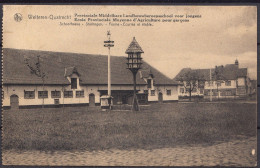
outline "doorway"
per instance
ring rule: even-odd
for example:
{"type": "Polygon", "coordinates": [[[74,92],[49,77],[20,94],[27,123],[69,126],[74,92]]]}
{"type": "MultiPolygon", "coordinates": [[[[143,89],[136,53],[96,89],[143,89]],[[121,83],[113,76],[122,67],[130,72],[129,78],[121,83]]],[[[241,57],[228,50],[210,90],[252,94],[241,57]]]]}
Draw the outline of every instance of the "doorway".
{"type": "Polygon", "coordinates": [[[94,107],[95,105],[95,96],[92,92],[90,95],[89,93],[89,105],[90,107],[94,107]]]}
{"type": "Polygon", "coordinates": [[[19,97],[16,95],[11,95],[10,98],[10,103],[11,109],[18,109],[19,107],[19,97]]]}
{"type": "Polygon", "coordinates": [[[158,95],[158,99],[159,103],[163,103],[163,94],[160,92],[158,95]]]}

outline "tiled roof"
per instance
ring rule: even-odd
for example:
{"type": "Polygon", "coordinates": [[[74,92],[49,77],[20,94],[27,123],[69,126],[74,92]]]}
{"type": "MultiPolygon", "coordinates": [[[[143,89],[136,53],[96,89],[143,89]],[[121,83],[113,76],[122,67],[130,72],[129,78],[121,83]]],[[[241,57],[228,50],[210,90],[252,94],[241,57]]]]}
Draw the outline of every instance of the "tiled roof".
{"type": "MultiPolygon", "coordinates": [[[[40,60],[42,71],[46,73],[47,78],[45,80],[45,84],[70,84],[65,75],[69,75],[76,69],[79,75],[81,84],[85,84],[102,85],[107,84],[107,56],[86,54],[68,53],[61,52],[39,51],[32,50],[10,49],[5,48],[3,51],[3,84],[42,84],[42,80],[34,74],[31,74],[29,69],[24,62],[25,58],[28,58],[28,62],[32,65],[35,63],[38,55],[40,56],[40,60]],[[67,72],[64,71],[67,69],[67,72]]],[[[111,56],[111,84],[128,84],[132,85],[133,84],[131,71],[128,70],[126,65],[127,61],[126,57],[111,56]]],[[[142,67],[145,69],[150,69],[153,73],[156,84],[172,85],[176,85],[177,83],[143,61],[142,67]]],[[[137,85],[143,85],[147,83],[140,76],[140,72],[137,75],[137,85]]]]}
{"type": "MultiPolygon", "coordinates": [[[[212,79],[215,80],[218,78],[218,79],[227,80],[233,80],[238,78],[239,77],[246,77],[247,75],[247,68],[238,68],[238,66],[234,64],[228,64],[225,66],[217,66],[216,68],[212,68],[211,71],[212,79]],[[216,72],[219,72],[217,76],[216,73],[216,72]]],[[[196,73],[197,74],[205,80],[210,80],[210,69],[198,69],[184,68],[176,75],[177,76],[173,79],[178,80],[187,73],[191,71],[196,73]]]]}
{"type": "Polygon", "coordinates": [[[141,79],[142,78],[147,78],[151,76],[152,77],[153,77],[153,73],[152,73],[151,69],[146,69],[148,70],[141,70],[139,71],[141,79]]]}
{"type": "Polygon", "coordinates": [[[74,72],[75,73],[79,76],[80,76],[75,66],[71,67],[69,67],[65,68],[65,75],[63,76],[67,77],[71,76],[74,72]]]}
{"type": "Polygon", "coordinates": [[[125,53],[144,53],[144,52],[136,40],[134,36],[133,39],[126,51],[125,53]]]}
{"type": "Polygon", "coordinates": [[[247,76],[247,68],[240,68],[238,73],[238,77],[243,77],[247,76]]]}

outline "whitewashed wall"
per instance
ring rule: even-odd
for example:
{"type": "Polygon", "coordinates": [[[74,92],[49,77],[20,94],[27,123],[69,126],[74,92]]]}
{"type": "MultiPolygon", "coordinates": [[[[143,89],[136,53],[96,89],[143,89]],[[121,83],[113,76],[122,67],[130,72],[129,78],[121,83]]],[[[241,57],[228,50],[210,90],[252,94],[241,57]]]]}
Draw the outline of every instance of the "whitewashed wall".
{"type": "Polygon", "coordinates": [[[239,77],[241,78],[238,78],[237,82],[238,81],[237,85],[238,83],[238,86],[245,86],[246,85],[245,81],[247,80],[243,77],[239,77]]]}
{"type": "MultiPolygon", "coordinates": [[[[228,80],[231,81],[231,85],[230,86],[226,86],[224,81],[224,83],[221,83],[221,86],[218,86],[218,89],[227,89],[236,88],[237,87],[236,80],[228,80]]],[[[217,89],[217,85],[216,81],[213,81],[213,86],[210,87],[208,84],[208,80],[205,84],[205,89],[211,89],[209,88],[213,89],[217,89]]]]}
{"type": "MultiPolygon", "coordinates": [[[[71,89],[70,85],[67,86],[63,88],[67,91],[73,91],[73,98],[64,98],[64,96],[62,90],[62,86],[45,86],[45,91],[48,91],[48,98],[44,98],[44,104],[47,105],[53,105],[54,103],[54,99],[59,99],[61,105],[62,104],[74,104],[89,103],[89,94],[94,94],[95,96],[95,103],[100,103],[100,94],[99,90],[107,90],[107,86],[96,86],[92,85],[88,86],[84,86],[78,85],[77,89],[71,89]],[[61,98],[51,98],[51,91],[61,91],[61,98]],[[84,97],[76,98],[76,91],[82,91],[80,90],[84,90],[84,97]]],[[[38,91],[43,91],[43,87],[40,85],[5,85],[3,88],[4,93],[3,106],[10,106],[10,96],[13,95],[17,95],[19,98],[19,105],[42,105],[43,101],[43,99],[39,99],[38,96],[38,91]],[[24,90],[27,91],[35,91],[35,98],[33,99],[24,99],[24,90]]],[[[114,90],[132,90],[134,86],[113,86],[112,84],[111,89],[114,90]]],[[[137,86],[137,89],[141,91],[141,93],[144,89],[144,86],[137,86]]]]}
{"type": "MultiPolygon", "coordinates": [[[[10,95],[17,95],[19,98],[19,106],[34,105],[43,105],[43,100],[45,105],[54,105],[54,99],[59,99],[59,104],[80,104],[89,103],[89,95],[94,93],[95,97],[95,103],[100,103],[100,90],[107,90],[107,85],[80,85],[78,76],[76,74],[72,74],[72,76],[67,78],[71,83],[71,78],[77,78],[77,89],[71,89],[71,85],[67,85],[63,87],[62,85],[45,85],[44,90],[48,92],[48,98],[44,98],[44,100],[42,98],[38,98],[38,91],[43,91],[43,85],[5,85],[3,88],[4,93],[3,106],[10,106],[10,95]],[[35,91],[35,99],[24,99],[24,91],[35,91]],[[61,98],[51,98],[51,91],[56,91],[61,91],[61,98]],[[64,98],[63,90],[68,91],[73,91],[73,98],[64,98]],[[76,98],[76,91],[84,91],[84,97],[76,98]]],[[[158,101],[158,95],[160,91],[163,95],[163,101],[174,100],[178,100],[178,93],[179,91],[178,86],[154,86],[153,78],[149,77],[149,79],[152,79],[151,84],[152,87],[148,89],[146,85],[141,86],[137,86],[137,90],[139,90],[139,93],[144,93],[144,89],[149,91],[148,101],[158,101]],[[151,97],[151,90],[155,90],[155,95],[151,97]],[[167,95],[167,89],[171,91],[171,95],[167,95]]],[[[112,85],[111,88],[113,90],[133,90],[133,85],[112,85]]]]}

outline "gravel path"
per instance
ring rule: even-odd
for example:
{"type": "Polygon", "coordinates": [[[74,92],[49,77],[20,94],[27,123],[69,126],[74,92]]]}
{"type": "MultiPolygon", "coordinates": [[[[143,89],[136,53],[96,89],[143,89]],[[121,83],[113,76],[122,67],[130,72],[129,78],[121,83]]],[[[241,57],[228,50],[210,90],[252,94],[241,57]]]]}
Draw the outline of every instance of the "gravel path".
{"type": "Polygon", "coordinates": [[[242,167],[256,166],[257,156],[252,154],[252,150],[256,148],[256,138],[252,137],[244,140],[236,140],[229,142],[222,143],[211,146],[201,146],[185,147],[167,148],[148,150],[119,150],[115,149],[111,150],[88,152],[90,151],[80,152],[72,152],[64,151],[48,152],[34,151],[16,152],[11,150],[7,151],[3,151],[3,165],[48,165],[55,166],[60,165],[81,166],[85,165],[92,166],[126,166],[124,165],[138,166],[203,166],[244,166],[242,167]]]}

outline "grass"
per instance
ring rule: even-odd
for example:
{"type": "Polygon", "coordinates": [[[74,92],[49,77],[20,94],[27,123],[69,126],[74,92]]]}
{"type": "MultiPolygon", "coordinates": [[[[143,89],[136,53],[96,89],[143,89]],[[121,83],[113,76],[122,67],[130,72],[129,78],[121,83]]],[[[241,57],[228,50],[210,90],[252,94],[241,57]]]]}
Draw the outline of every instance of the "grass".
{"type": "Polygon", "coordinates": [[[194,103],[183,104],[179,103],[174,103],[170,104],[153,104],[145,110],[141,112],[119,111],[104,112],[86,107],[75,108],[65,108],[64,112],[62,108],[50,109],[41,109],[5,110],[3,117],[3,149],[28,150],[46,150],[50,151],[55,150],[99,150],[115,148],[120,149],[152,149],[166,147],[174,147],[184,145],[211,145],[218,142],[227,141],[239,138],[256,136],[256,104],[228,103],[219,104],[215,103],[200,104],[194,103]]]}

